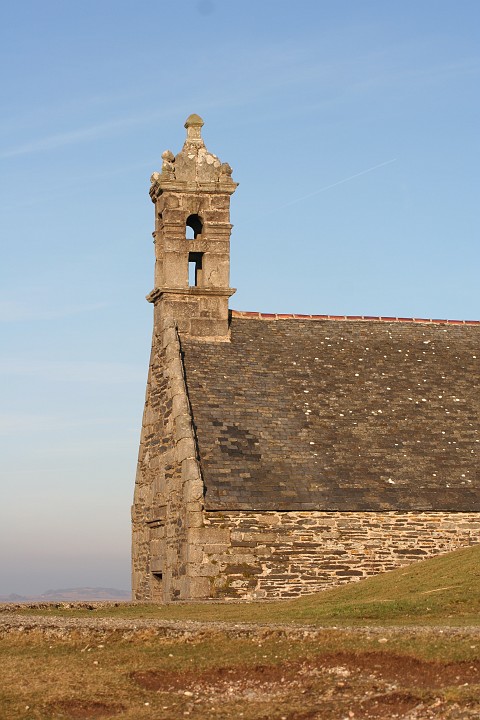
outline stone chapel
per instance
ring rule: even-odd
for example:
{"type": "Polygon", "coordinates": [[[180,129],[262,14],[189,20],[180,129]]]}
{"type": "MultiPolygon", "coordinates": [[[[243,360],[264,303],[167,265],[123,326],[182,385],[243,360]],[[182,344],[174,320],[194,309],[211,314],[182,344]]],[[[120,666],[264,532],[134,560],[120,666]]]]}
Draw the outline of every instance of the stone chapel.
{"type": "Polygon", "coordinates": [[[155,282],[147,301],[153,304],[154,326],[133,507],[132,583],[134,600],[162,602],[214,598],[283,598],[314,592],[480,541],[480,385],[479,380],[480,322],[387,317],[262,314],[229,310],[229,298],[235,291],[229,285],[230,243],[230,199],[236,188],[231,167],[206,150],[201,132],[203,120],[192,114],[185,123],[187,137],[180,153],[164,152],[161,172],[152,174],[150,195],[155,207],[155,282]]]}

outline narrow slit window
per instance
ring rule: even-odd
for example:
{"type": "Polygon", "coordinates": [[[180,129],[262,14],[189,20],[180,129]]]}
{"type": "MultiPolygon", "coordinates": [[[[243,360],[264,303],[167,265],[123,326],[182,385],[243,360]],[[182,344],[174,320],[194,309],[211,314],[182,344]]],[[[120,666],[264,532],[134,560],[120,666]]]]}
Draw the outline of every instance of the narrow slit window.
{"type": "Polygon", "coordinates": [[[186,240],[193,240],[198,238],[202,235],[203,225],[201,218],[197,214],[189,215],[186,221],[186,240]]]}
{"type": "Polygon", "coordinates": [[[201,278],[203,259],[203,253],[197,253],[191,252],[188,257],[189,265],[189,287],[198,287],[201,283],[201,278]]]}

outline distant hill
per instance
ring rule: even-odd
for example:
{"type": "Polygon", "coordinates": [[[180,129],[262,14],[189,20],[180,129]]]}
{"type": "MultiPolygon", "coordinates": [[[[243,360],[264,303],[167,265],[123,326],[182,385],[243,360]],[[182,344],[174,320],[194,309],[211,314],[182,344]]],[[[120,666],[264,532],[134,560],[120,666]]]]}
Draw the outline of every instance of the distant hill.
{"type": "Polygon", "coordinates": [[[26,602],[30,601],[28,597],[12,593],[13,594],[2,596],[0,594],[0,602],[17,603],[26,602]]]}
{"type": "Polygon", "coordinates": [[[130,591],[112,588],[94,587],[79,587],[81,588],[51,589],[40,595],[28,596],[19,595],[14,593],[7,596],[0,596],[0,602],[14,603],[31,602],[76,601],[114,600],[121,601],[128,601],[132,598],[130,591]]]}

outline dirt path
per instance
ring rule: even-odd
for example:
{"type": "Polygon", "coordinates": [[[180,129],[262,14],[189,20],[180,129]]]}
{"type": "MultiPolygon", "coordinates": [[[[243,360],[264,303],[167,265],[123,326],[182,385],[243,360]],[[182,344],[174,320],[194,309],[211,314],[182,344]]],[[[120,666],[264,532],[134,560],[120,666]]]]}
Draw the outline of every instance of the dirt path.
{"type": "Polygon", "coordinates": [[[480,626],[465,627],[439,626],[371,627],[367,626],[351,627],[322,627],[309,625],[252,623],[213,622],[199,621],[174,621],[154,619],[137,619],[94,617],[81,617],[22,615],[11,613],[2,613],[0,617],[0,636],[12,632],[22,632],[41,631],[47,635],[66,636],[72,632],[88,635],[92,633],[102,635],[106,633],[119,632],[128,635],[140,634],[145,631],[149,631],[160,637],[177,638],[203,638],[220,633],[232,638],[270,637],[274,636],[297,640],[303,638],[314,639],[329,631],[354,633],[366,637],[390,637],[401,636],[406,633],[417,636],[435,636],[442,635],[460,638],[480,638],[480,626]]]}

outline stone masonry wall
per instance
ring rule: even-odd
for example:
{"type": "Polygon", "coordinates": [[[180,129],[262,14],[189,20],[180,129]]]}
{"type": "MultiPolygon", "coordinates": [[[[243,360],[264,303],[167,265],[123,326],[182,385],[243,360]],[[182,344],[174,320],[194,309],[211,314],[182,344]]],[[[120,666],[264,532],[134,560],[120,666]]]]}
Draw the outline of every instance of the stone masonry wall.
{"type": "Polygon", "coordinates": [[[206,526],[200,539],[204,540],[201,562],[197,569],[198,575],[209,578],[212,597],[253,599],[258,598],[286,598],[323,590],[349,581],[356,580],[462,547],[480,542],[480,518],[478,513],[432,513],[368,512],[362,513],[318,512],[207,512],[206,526]]]}
{"type": "Polygon", "coordinates": [[[146,601],[166,601],[194,596],[198,591],[197,585],[205,586],[206,582],[190,577],[191,562],[189,555],[194,550],[189,541],[190,529],[203,523],[203,487],[192,426],[190,409],[184,380],[177,329],[173,320],[166,320],[158,333],[154,333],[143,423],[132,516],[133,525],[132,588],[134,599],[146,601]]]}

